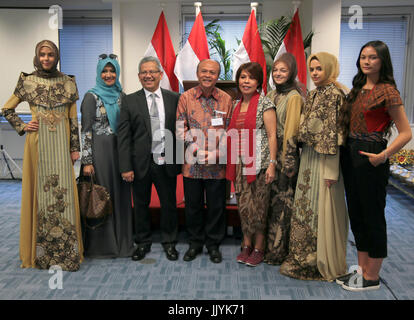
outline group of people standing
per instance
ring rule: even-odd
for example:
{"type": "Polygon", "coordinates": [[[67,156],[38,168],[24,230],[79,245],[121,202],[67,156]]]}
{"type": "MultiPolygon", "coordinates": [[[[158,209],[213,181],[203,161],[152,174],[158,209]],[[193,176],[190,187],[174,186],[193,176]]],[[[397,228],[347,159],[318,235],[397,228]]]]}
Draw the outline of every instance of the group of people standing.
{"type": "Polygon", "coordinates": [[[20,245],[22,267],[48,268],[59,264],[63,270],[77,271],[84,256],[100,258],[127,257],[141,261],[151,249],[151,216],[149,210],[152,185],[156,188],[161,204],[161,242],[168,260],[178,260],[179,254],[176,249],[178,226],[176,199],[177,174],[183,173],[186,224],[189,246],[182,260],[191,261],[206,248],[212,262],[219,263],[223,260],[219,247],[226,234],[226,179],[234,184],[243,235],[240,253],[236,261],[253,267],[263,262],[279,266],[282,274],[304,280],[336,280],[344,289],[356,291],[378,289],[381,263],[387,255],[385,200],[389,169],[388,158],[402,148],[411,138],[411,130],[394,79],[388,47],[382,41],[372,41],[362,47],[356,63],[358,69],[351,91],[337,81],[339,65],[336,57],[323,51],[309,56],[307,63],[310,76],[316,88],[309,92],[296,80],[297,68],[294,56],[288,53],[282,55],[273,63],[272,76],[277,89],[262,95],[263,71],[259,63],[251,62],[241,65],[236,74],[236,84],[240,99],[235,101],[216,85],[220,72],[220,64],[213,60],[202,60],[197,67],[198,85],[180,94],[159,88],[163,72],[157,57],[145,57],[139,63],[138,77],[143,88],[129,95],[125,94],[119,81],[120,67],[115,55],[100,55],[95,86],[86,93],[81,106],[81,139],[79,135],[76,102],[78,95],[74,78],[58,72],[59,51],[52,42],[45,40],[36,45],[33,74],[21,73],[15,92],[2,109],[5,117],[20,134],[27,134],[24,153],[20,245]],[[94,175],[96,183],[107,187],[113,202],[114,213],[100,227],[85,227],[82,234],[73,164],[82,152],[80,175],[94,175]],[[357,247],[359,271],[347,273],[346,254],[349,218],[357,247]],[[28,101],[33,119],[26,125],[14,111],[20,101],[28,101]],[[394,122],[399,134],[388,147],[385,138],[394,122]]]}

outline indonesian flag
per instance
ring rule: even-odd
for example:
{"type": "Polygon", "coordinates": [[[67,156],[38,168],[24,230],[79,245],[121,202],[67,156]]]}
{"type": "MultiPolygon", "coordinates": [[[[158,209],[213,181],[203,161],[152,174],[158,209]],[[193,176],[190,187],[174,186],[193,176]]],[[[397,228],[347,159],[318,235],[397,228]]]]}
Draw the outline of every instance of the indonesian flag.
{"type": "MultiPolygon", "coordinates": [[[[298,9],[296,9],[290,26],[288,31],[274,59],[275,62],[282,53],[288,52],[294,55],[296,60],[298,73],[297,78],[300,82],[306,86],[307,81],[306,60],[304,50],[302,34],[300,22],[298,9]]],[[[274,90],[275,88],[272,75],[269,79],[269,84],[274,90]]]]}
{"type": "Polygon", "coordinates": [[[261,40],[260,37],[254,10],[252,10],[251,14],[247,23],[243,36],[242,40],[238,49],[233,56],[233,78],[235,79],[236,74],[239,67],[243,64],[249,62],[257,62],[262,66],[264,78],[263,87],[264,95],[267,91],[267,86],[266,81],[267,77],[266,68],[266,62],[261,40]]]}
{"type": "Polygon", "coordinates": [[[197,80],[196,71],[198,63],[202,60],[210,58],[207,39],[203,19],[200,11],[200,13],[197,16],[187,41],[177,56],[174,71],[181,85],[184,80],[197,80]]]}
{"type": "Polygon", "coordinates": [[[165,89],[174,91],[178,92],[178,81],[174,73],[174,67],[176,59],[175,52],[173,47],[165,17],[163,12],[161,12],[156,28],[151,41],[143,57],[149,56],[153,56],[158,58],[164,71],[164,75],[160,82],[160,87],[165,89]]]}

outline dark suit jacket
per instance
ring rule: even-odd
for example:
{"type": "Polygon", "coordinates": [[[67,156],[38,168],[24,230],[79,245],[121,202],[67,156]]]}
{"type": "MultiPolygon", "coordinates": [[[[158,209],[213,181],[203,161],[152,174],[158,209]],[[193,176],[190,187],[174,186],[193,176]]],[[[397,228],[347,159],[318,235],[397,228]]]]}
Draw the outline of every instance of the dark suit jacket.
{"type": "MultiPolygon", "coordinates": [[[[122,100],[118,130],[118,143],[120,172],[122,173],[130,171],[134,171],[135,179],[142,179],[146,174],[150,167],[151,162],[153,158],[151,151],[152,141],[152,136],[150,118],[145,92],[142,89],[134,93],[124,96],[122,100]]],[[[179,98],[179,94],[168,90],[161,89],[165,111],[165,129],[172,133],[173,144],[169,143],[166,131],[166,141],[165,145],[166,151],[166,171],[169,176],[175,176],[181,172],[181,165],[176,165],[176,141],[175,137],[176,121],[176,111],[179,98]],[[169,153],[173,147],[172,153],[169,153]],[[170,158],[173,153],[173,159],[170,158]],[[172,160],[172,163],[167,160],[172,160]]]]}

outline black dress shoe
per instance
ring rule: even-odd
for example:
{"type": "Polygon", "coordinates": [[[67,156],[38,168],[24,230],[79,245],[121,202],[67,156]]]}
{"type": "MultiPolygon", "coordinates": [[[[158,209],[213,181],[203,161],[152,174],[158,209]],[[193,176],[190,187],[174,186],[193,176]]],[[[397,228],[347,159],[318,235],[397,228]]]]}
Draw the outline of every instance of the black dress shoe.
{"type": "Polygon", "coordinates": [[[190,247],[186,252],[183,258],[183,260],[188,262],[194,260],[198,254],[200,254],[202,252],[202,248],[194,248],[190,247]]]}
{"type": "Polygon", "coordinates": [[[144,258],[145,258],[146,253],[150,252],[150,247],[146,246],[139,246],[135,251],[132,256],[132,260],[134,261],[138,261],[143,259],[144,258]]]}
{"type": "Polygon", "coordinates": [[[177,250],[176,249],[173,245],[169,245],[164,247],[164,250],[166,254],[167,259],[173,261],[177,260],[179,255],[177,250]]]}
{"type": "Polygon", "coordinates": [[[219,248],[213,248],[208,250],[208,253],[210,257],[210,260],[214,263],[221,263],[222,261],[222,257],[221,252],[217,249],[219,248]]]}

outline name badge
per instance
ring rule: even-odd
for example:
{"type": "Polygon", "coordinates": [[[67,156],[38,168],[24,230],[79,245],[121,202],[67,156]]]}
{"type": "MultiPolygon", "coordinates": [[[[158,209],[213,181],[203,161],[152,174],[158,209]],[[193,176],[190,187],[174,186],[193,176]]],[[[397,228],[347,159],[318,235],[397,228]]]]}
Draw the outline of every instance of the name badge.
{"type": "Polygon", "coordinates": [[[222,126],[223,124],[223,118],[212,118],[212,126],[222,126]]]}

